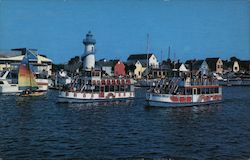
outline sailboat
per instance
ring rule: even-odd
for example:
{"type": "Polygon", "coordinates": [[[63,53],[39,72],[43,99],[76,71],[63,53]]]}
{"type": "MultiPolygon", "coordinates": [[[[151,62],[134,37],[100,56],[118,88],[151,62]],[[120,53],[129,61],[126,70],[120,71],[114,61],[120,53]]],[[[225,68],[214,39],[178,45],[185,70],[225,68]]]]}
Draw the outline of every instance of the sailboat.
{"type": "Polygon", "coordinates": [[[30,57],[35,56],[30,52],[32,51],[27,50],[25,55],[19,67],[18,78],[18,84],[19,90],[23,90],[22,91],[20,94],[20,96],[40,96],[45,94],[47,92],[40,91],[38,90],[38,86],[35,80],[35,77],[32,71],[31,66],[29,63],[29,61],[30,57]]]}

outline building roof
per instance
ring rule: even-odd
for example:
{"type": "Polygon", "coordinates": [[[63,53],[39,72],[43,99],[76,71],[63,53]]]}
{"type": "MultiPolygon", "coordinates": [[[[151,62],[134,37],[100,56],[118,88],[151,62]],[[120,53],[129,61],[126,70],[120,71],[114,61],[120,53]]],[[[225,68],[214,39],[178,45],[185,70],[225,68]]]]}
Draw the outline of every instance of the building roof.
{"type": "Polygon", "coordinates": [[[121,63],[121,61],[116,59],[117,60],[113,60],[105,61],[102,59],[98,61],[95,63],[99,66],[109,67],[113,67],[120,61],[121,63]]]}
{"type": "Polygon", "coordinates": [[[188,71],[187,66],[186,68],[185,64],[182,63],[179,68],[179,71],[186,72],[188,71]]]}
{"type": "Polygon", "coordinates": [[[191,70],[199,70],[201,65],[202,65],[202,64],[204,60],[199,60],[193,59],[195,60],[188,60],[184,63],[187,65],[186,67],[191,70]]]}
{"type": "MultiPolygon", "coordinates": [[[[0,57],[0,62],[1,60],[4,61],[22,61],[24,56],[25,55],[20,55],[18,56],[13,56],[11,57],[7,56],[3,57],[5,56],[0,57]]],[[[37,55],[37,57],[38,61],[45,62],[52,62],[52,60],[39,55],[37,55]]]]}
{"type": "Polygon", "coordinates": [[[250,70],[250,60],[246,60],[242,61],[239,61],[240,68],[247,70],[250,70]]]}
{"type": "Polygon", "coordinates": [[[148,54],[133,54],[129,55],[129,56],[127,60],[146,60],[148,56],[148,60],[153,54],[154,53],[150,53],[148,54]]]}
{"type": "Polygon", "coordinates": [[[199,70],[204,60],[196,60],[193,64],[192,69],[195,70],[199,70]]]}
{"type": "Polygon", "coordinates": [[[206,58],[206,61],[207,63],[210,62],[216,63],[220,58],[218,57],[214,57],[216,58],[206,58]]]}
{"type": "Polygon", "coordinates": [[[212,71],[215,71],[216,69],[216,65],[217,61],[221,58],[217,57],[215,58],[206,58],[206,61],[209,67],[212,71]]]}

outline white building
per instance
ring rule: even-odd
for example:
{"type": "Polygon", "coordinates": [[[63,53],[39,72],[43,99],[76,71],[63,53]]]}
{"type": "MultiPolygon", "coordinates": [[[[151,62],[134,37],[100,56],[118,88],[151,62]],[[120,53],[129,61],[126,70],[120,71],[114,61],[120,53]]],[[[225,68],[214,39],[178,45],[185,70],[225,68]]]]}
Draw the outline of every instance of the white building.
{"type": "MultiPolygon", "coordinates": [[[[12,49],[11,51],[5,52],[0,52],[0,70],[3,70],[9,68],[13,69],[17,69],[23,58],[26,52],[26,48],[21,48],[19,49],[12,49]]],[[[37,51],[38,50],[30,49],[28,50],[31,51],[36,58],[35,61],[33,58],[32,61],[30,63],[33,67],[34,72],[37,73],[42,73],[48,75],[46,76],[51,76],[52,74],[52,60],[47,58],[44,56],[38,54],[37,51]]]]}

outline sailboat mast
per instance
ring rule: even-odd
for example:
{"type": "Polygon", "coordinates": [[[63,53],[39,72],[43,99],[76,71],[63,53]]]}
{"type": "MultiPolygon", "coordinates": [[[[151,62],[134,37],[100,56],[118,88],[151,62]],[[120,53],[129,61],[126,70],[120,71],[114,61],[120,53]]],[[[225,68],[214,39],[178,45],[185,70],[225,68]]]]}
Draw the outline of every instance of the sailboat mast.
{"type": "Polygon", "coordinates": [[[148,61],[149,55],[149,34],[147,34],[147,70],[146,68],[147,72],[146,75],[147,73],[146,77],[147,82],[148,80],[149,66],[149,59],[148,61]]]}

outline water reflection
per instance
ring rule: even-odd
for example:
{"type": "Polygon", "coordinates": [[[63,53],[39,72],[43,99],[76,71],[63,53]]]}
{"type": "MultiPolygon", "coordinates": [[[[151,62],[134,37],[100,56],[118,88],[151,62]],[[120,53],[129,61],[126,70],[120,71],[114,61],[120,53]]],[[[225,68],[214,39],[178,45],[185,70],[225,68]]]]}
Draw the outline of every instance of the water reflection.
{"type": "Polygon", "coordinates": [[[157,111],[160,114],[167,117],[168,119],[175,120],[186,121],[184,120],[192,119],[192,120],[209,115],[215,113],[223,108],[223,104],[222,103],[218,103],[218,104],[205,105],[188,107],[153,107],[145,106],[145,110],[149,112],[153,111],[157,111]]]}
{"type": "MultiPolygon", "coordinates": [[[[19,107],[29,107],[35,105],[33,104],[39,101],[44,100],[45,98],[44,96],[40,97],[26,97],[16,96],[15,101],[16,99],[16,106],[19,107]]],[[[45,101],[44,103],[46,103],[45,101]]],[[[41,103],[40,105],[42,105],[41,103]]]]}
{"type": "Polygon", "coordinates": [[[81,109],[90,109],[94,107],[107,107],[124,106],[132,106],[134,102],[134,100],[125,100],[121,101],[117,100],[112,100],[114,101],[102,102],[98,102],[82,103],[57,103],[58,106],[65,107],[71,107],[81,109]]]}

